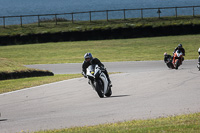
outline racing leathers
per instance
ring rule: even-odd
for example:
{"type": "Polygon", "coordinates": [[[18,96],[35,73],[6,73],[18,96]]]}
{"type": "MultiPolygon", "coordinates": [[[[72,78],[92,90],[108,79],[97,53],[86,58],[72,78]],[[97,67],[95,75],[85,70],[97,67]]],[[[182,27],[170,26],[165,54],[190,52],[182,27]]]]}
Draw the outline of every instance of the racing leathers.
{"type": "Polygon", "coordinates": [[[87,78],[86,74],[86,70],[88,67],[89,66],[93,64],[98,64],[98,66],[102,68],[102,70],[105,74],[108,80],[110,86],[112,86],[109,76],[107,71],[104,67],[104,66],[100,61],[98,58],[93,58],[89,61],[87,61],[85,60],[82,65],[82,75],[86,78],[87,78]]]}

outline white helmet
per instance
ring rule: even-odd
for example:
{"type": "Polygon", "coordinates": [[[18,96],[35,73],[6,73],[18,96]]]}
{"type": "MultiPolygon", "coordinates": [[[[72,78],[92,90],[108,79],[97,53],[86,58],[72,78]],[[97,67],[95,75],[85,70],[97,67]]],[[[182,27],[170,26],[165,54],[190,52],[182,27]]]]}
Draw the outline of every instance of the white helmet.
{"type": "Polygon", "coordinates": [[[200,48],[199,47],[198,52],[200,52],[200,48]]]}

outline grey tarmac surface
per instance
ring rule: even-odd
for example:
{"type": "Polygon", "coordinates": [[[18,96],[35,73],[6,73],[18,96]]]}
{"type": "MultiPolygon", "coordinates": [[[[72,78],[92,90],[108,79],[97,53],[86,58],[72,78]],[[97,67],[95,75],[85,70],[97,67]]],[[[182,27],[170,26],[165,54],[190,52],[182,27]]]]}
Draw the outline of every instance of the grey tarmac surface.
{"type": "MultiPolygon", "coordinates": [[[[110,123],[138,119],[143,119],[163,117],[167,116],[200,112],[200,71],[196,69],[197,60],[186,60],[178,70],[169,70],[163,61],[146,61],[126,62],[104,63],[109,72],[123,72],[110,75],[113,86],[112,90],[113,92],[112,96],[108,98],[99,98],[97,94],[87,82],[87,79],[83,78],[79,78],[28,88],[22,90],[9,93],[0,94],[0,111],[1,115],[0,120],[0,132],[3,133],[5,132],[10,133],[24,131],[34,131],[50,129],[56,129],[68,127],[79,126],[93,125],[105,123],[110,123]]],[[[55,73],[81,73],[81,64],[76,63],[74,64],[39,65],[31,66],[34,67],[52,70],[55,73]]]]}
{"type": "MultiPolygon", "coordinates": [[[[125,72],[130,73],[130,72],[147,71],[157,71],[158,69],[161,70],[166,70],[166,66],[163,61],[129,61],[125,62],[103,62],[103,63],[109,72],[125,72]]],[[[72,74],[81,73],[82,67],[82,63],[68,63],[64,64],[46,64],[30,65],[26,65],[27,67],[32,68],[44,70],[48,70],[51,71],[55,74],[72,74]]],[[[189,62],[191,62],[190,60],[189,62]]]]}

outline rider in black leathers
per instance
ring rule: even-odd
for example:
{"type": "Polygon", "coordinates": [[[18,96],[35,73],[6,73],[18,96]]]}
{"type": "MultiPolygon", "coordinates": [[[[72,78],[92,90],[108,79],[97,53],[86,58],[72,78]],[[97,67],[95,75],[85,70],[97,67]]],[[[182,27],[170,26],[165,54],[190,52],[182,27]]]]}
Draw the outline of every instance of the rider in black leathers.
{"type": "Polygon", "coordinates": [[[102,68],[103,71],[107,77],[109,84],[110,87],[112,87],[112,85],[107,71],[104,67],[104,66],[100,61],[98,58],[93,58],[91,53],[86,53],[84,56],[85,59],[82,65],[82,75],[86,78],[87,78],[86,73],[86,69],[87,69],[89,65],[95,64],[99,64],[97,65],[102,68]]]}
{"type": "Polygon", "coordinates": [[[170,62],[173,58],[173,57],[165,52],[164,55],[164,61],[166,64],[169,58],[170,60],[170,62]]]}

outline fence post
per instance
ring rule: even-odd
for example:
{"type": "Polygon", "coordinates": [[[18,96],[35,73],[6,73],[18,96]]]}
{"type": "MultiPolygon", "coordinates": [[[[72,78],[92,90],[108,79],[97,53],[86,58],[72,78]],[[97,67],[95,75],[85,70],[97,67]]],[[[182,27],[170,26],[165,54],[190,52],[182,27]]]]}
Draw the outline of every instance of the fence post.
{"type": "Polygon", "coordinates": [[[124,10],[124,21],[126,19],[125,8],[124,10]]]}
{"type": "Polygon", "coordinates": [[[106,10],[106,16],[108,22],[108,10],[106,10]]]}
{"type": "Polygon", "coordinates": [[[72,15],[72,23],[74,23],[73,17],[73,13],[71,13],[72,15]]]}
{"type": "Polygon", "coordinates": [[[158,11],[157,11],[159,19],[160,19],[160,15],[161,11],[158,7],[158,11]]]}
{"type": "Polygon", "coordinates": [[[38,14],[38,28],[40,25],[40,16],[38,14]]]}
{"type": "Polygon", "coordinates": [[[20,16],[20,22],[22,28],[22,16],[20,16]]]}
{"type": "Polygon", "coordinates": [[[176,17],[177,19],[177,7],[175,7],[175,11],[176,17]]]}
{"type": "Polygon", "coordinates": [[[89,13],[90,21],[91,23],[91,10],[89,13]]]}
{"type": "Polygon", "coordinates": [[[194,7],[193,5],[193,18],[195,16],[195,12],[194,7]]]}
{"type": "Polygon", "coordinates": [[[57,14],[55,14],[55,20],[57,26],[57,14]]]}
{"type": "Polygon", "coordinates": [[[143,9],[141,7],[141,19],[143,19],[143,9]]]}
{"type": "Polygon", "coordinates": [[[5,29],[5,16],[3,16],[3,26],[5,29]]]}

